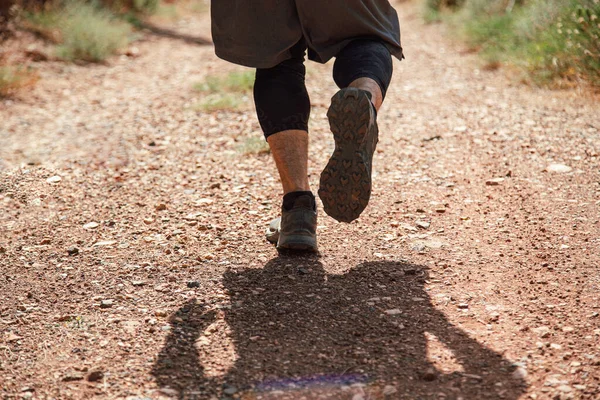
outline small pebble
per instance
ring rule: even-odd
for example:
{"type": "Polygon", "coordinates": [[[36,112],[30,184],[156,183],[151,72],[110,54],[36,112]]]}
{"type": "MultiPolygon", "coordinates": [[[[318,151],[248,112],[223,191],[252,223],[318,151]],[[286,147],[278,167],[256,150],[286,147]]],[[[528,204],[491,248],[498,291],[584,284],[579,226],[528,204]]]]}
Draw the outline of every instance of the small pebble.
{"type": "Polygon", "coordinates": [[[88,374],[87,379],[90,382],[96,382],[102,380],[104,377],[104,372],[100,370],[95,370],[97,371],[93,371],[88,374]]]}
{"type": "Polygon", "coordinates": [[[560,392],[567,393],[571,392],[573,391],[572,387],[571,387],[567,385],[562,385],[557,388],[560,392]]]}
{"type": "Polygon", "coordinates": [[[53,176],[46,179],[46,182],[51,184],[55,184],[61,181],[63,179],[59,176],[53,176]]]}
{"type": "Polygon", "coordinates": [[[103,308],[109,308],[113,306],[113,300],[108,299],[106,300],[102,300],[100,304],[100,307],[103,308]]]}
{"type": "Polygon", "coordinates": [[[541,326],[537,328],[534,328],[533,331],[541,338],[546,338],[550,336],[550,329],[546,326],[541,326]]]}
{"type": "Polygon", "coordinates": [[[560,173],[567,173],[572,171],[572,168],[566,165],[562,164],[551,164],[545,169],[549,172],[560,173]]]}
{"type": "Polygon", "coordinates": [[[74,373],[72,374],[68,374],[62,378],[62,381],[65,382],[71,382],[76,381],[83,380],[83,376],[79,374],[74,373]]]}
{"type": "Polygon", "coordinates": [[[237,393],[237,388],[233,387],[228,387],[222,391],[228,395],[232,395],[236,393],[237,393]]]}
{"type": "Polygon", "coordinates": [[[167,388],[160,388],[158,391],[160,394],[171,397],[175,397],[179,396],[179,392],[175,389],[167,388]]]}
{"type": "Polygon", "coordinates": [[[100,225],[96,222],[90,222],[83,225],[83,228],[89,230],[97,228],[100,225]]]}
{"type": "Polygon", "coordinates": [[[513,378],[518,380],[522,380],[526,379],[528,375],[527,370],[521,367],[517,367],[514,372],[513,370],[512,376],[513,378]]]}
{"type": "Polygon", "coordinates": [[[422,381],[423,380],[429,382],[433,381],[437,379],[437,372],[434,368],[430,368],[421,374],[422,381]]]}
{"type": "Polygon", "coordinates": [[[506,179],[502,178],[492,178],[494,179],[489,179],[486,181],[486,185],[491,186],[497,186],[501,184],[506,179]]]}
{"type": "Polygon", "coordinates": [[[383,392],[384,395],[390,395],[398,392],[396,387],[391,385],[388,385],[384,387],[383,392]]]}
{"type": "Polygon", "coordinates": [[[425,221],[418,221],[414,224],[418,227],[422,229],[428,229],[430,227],[430,223],[425,221]]]}
{"type": "Polygon", "coordinates": [[[497,322],[499,320],[500,316],[500,314],[496,312],[494,312],[490,314],[488,319],[489,319],[490,322],[497,322]]]}

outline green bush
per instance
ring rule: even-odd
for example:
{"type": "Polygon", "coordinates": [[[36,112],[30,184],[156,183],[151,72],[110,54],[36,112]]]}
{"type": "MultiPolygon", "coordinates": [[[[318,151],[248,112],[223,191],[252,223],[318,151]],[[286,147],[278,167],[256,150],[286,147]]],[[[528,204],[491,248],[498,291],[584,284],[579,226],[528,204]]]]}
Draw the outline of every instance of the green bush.
{"type": "MultiPolygon", "coordinates": [[[[468,42],[474,47],[480,50],[482,55],[490,62],[504,62],[519,66],[526,70],[537,83],[573,81],[586,81],[593,85],[600,86],[600,2],[596,0],[465,0],[458,11],[445,14],[448,21],[465,33],[468,42]]],[[[427,4],[430,9],[426,17],[430,18],[431,13],[443,10],[443,6],[435,4],[436,0],[427,0],[427,4]]]]}
{"type": "Polygon", "coordinates": [[[578,1],[570,0],[568,5],[563,8],[561,13],[554,20],[548,29],[544,29],[532,43],[527,46],[528,53],[532,55],[531,60],[531,65],[541,78],[551,77],[555,75],[569,80],[584,79],[600,87],[600,19],[600,2],[592,0],[582,0],[578,1]]]}
{"type": "Polygon", "coordinates": [[[119,19],[107,9],[101,7],[94,2],[88,2],[81,0],[70,0],[37,12],[26,15],[26,23],[30,29],[34,30],[58,44],[56,51],[58,57],[69,61],[78,60],[90,62],[99,62],[103,61],[128,43],[131,27],[126,23],[119,19]]]}
{"type": "Polygon", "coordinates": [[[58,57],[69,60],[80,60],[94,62],[99,62],[104,60],[128,43],[128,38],[131,31],[129,25],[117,19],[108,11],[87,3],[72,1],[63,11],[62,43],[57,49],[58,57]]]}

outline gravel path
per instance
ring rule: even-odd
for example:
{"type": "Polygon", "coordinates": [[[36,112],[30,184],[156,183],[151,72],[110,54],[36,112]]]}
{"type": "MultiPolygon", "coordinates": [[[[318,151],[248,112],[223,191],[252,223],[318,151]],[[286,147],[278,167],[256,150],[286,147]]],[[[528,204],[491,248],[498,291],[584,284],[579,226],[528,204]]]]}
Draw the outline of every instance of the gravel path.
{"type": "MultiPolygon", "coordinates": [[[[320,213],[320,257],[280,256],[262,237],[267,222],[278,214],[280,189],[273,162],[268,154],[245,154],[244,143],[261,135],[248,98],[241,110],[204,113],[193,108],[200,96],[191,86],[206,76],[239,69],[216,59],[211,48],[151,36],[137,44],[140,56],[116,58],[103,67],[44,63],[43,78],[32,94],[0,104],[0,390],[1,398],[205,399],[600,399],[600,146],[598,100],[577,92],[551,92],[516,84],[499,72],[482,71],[476,58],[448,40],[449,34],[439,25],[425,26],[412,3],[399,4],[407,60],[396,64],[396,75],[380,117],[380,135],[372,200],[361,219],[345,226],[320,213]]],[[[324,113],[335,90],[328,66],[309,64],[308,82],[312,101],[310,174],[314,187],[333,147],[324,113]]],[[[184,23],[179,29],[208,34],[207,18],[184,23]]]]}

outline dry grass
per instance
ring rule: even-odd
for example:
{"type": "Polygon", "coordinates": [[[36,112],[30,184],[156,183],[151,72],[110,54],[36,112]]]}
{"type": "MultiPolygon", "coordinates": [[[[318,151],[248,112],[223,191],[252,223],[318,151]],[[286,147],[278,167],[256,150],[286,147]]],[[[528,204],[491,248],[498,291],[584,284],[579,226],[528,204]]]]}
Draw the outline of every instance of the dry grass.
{"type": "Polygon", "coordinates": [[[240,153],[246,155],[253,154],[257,155],[262,154],[266,154],[270,153],[270,149],[268,144],[265,139],[261,135],[256,137],[251,137],[247,138],[239,145],[238,150],[240,153]]]}
{"type": "Polygon", "coordinates": [[[206,96],[197,106],[196,109],[203,111],[209,112],[229,110],[237,110],[243,104],[243,99],[231,93],[217,93],[206,96]]]}
{"type": "Polygon", "coordinates": [[[19,91],[27,87],[33,86],[39,78],[37,73],[29,68],[19,65],[0,65],[0,97],[6,97],[14,95],[19,91]]]}
{"type": "Polygon", "coordinates": [[[236,72],[225,75],[209,76],[203,81],[194,85],[194,89],[206,95],[197,107],[200,110],[209,112],[227,110],[236,110],[249,103],[251,93],[254,83],[254,71],[236,72]]]}
{"type": "Polygon", "coordinates": [[[70,0],[63,3],[56,3],[43,10],[27,14],[24,21],[24,26],[28,29],[36,32],[57,45],[55,54],[60,58],[71,61],[101,62],[114,54],[128,43],[131,31],[131,27],[126,23],[120,20],[107,9],[79,0],[70,0]]]}
{"type": "Polygon", "coordinates": [[[246,93],[250,92],[252,90],[254,83],[254,71],[249,71],[239,72],[235,71],[223,76],[210,76],[206,77],[205,81],[194,85],[194,89],[203,92],[214,93],[223,92],[246,93]]]}
{"type": "Polygon", "coordinates": [[[209,11],[209,1],[205,0],[179,0],[173,3],[160,2],[154,13],[150,16],[150,20],[154,22],[167,21],[175,21],[183,17],[188,17],[193,14],[202,14],[209,11]]]}

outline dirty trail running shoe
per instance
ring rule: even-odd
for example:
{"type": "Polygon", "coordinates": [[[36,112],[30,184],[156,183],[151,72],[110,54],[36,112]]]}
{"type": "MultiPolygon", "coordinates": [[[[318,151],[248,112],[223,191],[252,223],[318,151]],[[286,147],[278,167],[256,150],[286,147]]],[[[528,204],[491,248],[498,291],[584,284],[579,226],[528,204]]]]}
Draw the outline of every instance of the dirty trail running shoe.
{"type": "Polygon", "coordinates": [[[267,240],[272,243],[277,243],[277,249],[299,250],[317,252],[317,241],[316,237],[317,217],[316,204],[314,198],[308,195],[304,195],[297,198],[292,208],[287,210],[282,206],[282,216],[272,221],[266,233],[267,240]]]}
{"type": "Polygon", "coordinates": [[[350,222],[358,218],[369,202],[372,184],[371,180],[372,160],[378,139],[378,130],[375,110],[370,99],[370,93],[356,88],[347,88],[341,90],[332,98],[332,102],[327,114],[335,142],[335,149],[320,178],[320,187],[318,193],[323,203],[324,211],[333,218],[341,222],[350,222]]]}

